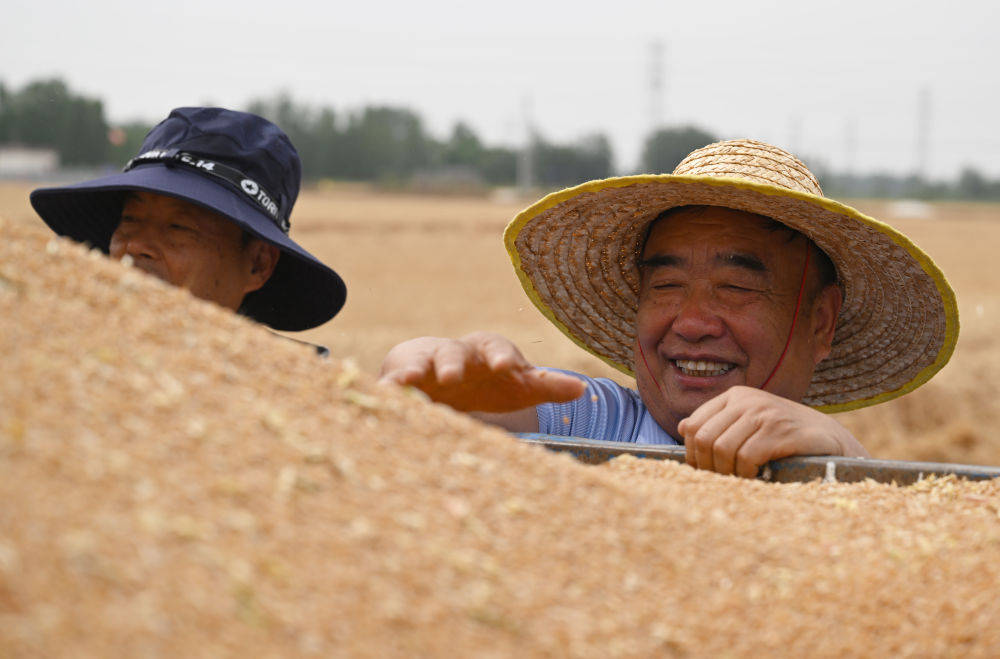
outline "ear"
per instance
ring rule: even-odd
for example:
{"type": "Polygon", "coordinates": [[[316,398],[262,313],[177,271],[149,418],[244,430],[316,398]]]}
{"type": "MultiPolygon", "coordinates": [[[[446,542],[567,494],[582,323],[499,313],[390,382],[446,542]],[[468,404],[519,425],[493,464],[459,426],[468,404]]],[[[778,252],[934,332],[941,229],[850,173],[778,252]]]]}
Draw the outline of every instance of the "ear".
{"type": "Polygon", "coordinates": [[[831,350],[837,321],[843,300],[841,288],[835,284],[829,284],[817,295],[814,301],[811,314],[812,323],[811,327],[814,365],[817,365],[828,356],[831,350]]]}
{"type": "Polygon", "coordinates": [[[262,240],[254,238],[246,248],[248,255],[250,270],[246,285],[244,289],[244,294],[258,290],[268,281],[273,273],[280,256],[280,250],[275,246],[262,240]]]}

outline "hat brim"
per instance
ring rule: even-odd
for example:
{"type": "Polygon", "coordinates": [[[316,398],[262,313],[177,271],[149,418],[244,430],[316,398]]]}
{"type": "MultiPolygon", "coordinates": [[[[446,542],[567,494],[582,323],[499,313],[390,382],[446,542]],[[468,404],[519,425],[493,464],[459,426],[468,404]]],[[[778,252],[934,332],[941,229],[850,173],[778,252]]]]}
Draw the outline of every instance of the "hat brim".
{"type": "Polygon", "coordinates": [[[926,254],[900,232],[849,207],[824,197],[734,178],[684,175],[642,175],[594,181],[549,195],[517,215],[504,232],[505,245],[525,292],[542,313],[575,343],[630,376],[634,376],[633,348],[640,281],[635,259],[648,224],[665,209],[687,205],[721,206],[770,217],[810,237],[832,260],[845,292],[830,356],[818,365],[803,402],[824,412],[840,412],[886,401],[904,394],[923,384],[948,362],[957,341],[959,329],[956,296],[941,271],[926,254]]]}
{"type": "Polygon", "coordinates": [[[31,203],[41,218],[58,234],[93,245],[107,253],[111,236],[119,222],[125,191],[143,191],[167,195],[193,203],[226,217],[245,230],[280,249],[282,253],[274,273],[262,288],[247,295],[241,309],[244,314],[275,329],[293,331],[311,328],[325,323],[341,309],[346,299],[346,286],[339,275],[293,241],[274,224],[272,220],[243,199],[238,193],[197,173],[160,164],[138,166],[129,171],[69,186],[37,189],[30,194],[31,203]]]}

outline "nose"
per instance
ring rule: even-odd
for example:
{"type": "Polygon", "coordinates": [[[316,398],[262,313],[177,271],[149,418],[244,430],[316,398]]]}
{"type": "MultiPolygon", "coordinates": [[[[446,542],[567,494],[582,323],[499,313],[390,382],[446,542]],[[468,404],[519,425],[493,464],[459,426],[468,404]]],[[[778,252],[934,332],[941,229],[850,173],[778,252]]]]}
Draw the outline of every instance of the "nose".
{"type": "Polygon", "coordinates": [[[694,286],[682,300],[672,323],[671,330],[686,341],[693,343],[709,338],[719,338],[725,333],[725,327],[723,321],[715,309],[711,292],[694,286]]]}
{"type": "Polygon", "coordinates": [[[158,252],[158,239],[153,228],[142,222],[122,222],[112,235],[109,249],[109,253],[112,258],[119,259],[127,255],[138,261],[142,259],[156,259],[158,252]]]}

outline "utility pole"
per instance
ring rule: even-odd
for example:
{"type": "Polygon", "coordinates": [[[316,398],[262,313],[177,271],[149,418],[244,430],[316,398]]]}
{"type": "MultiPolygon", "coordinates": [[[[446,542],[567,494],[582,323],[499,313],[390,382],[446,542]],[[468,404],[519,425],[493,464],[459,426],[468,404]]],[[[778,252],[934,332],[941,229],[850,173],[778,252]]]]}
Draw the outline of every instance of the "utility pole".
{"type": "Polygon", "coordinates": [[[524,142],[517,159],[516,168],[517,188],[524,194],[529,194],[534,185],[534,153],[535,133],[532,116],[532,100],[530,95],[526,94],[522,100],[522,114],[524,134],[524,142]]]}
{"type": "Polygon", "coordinates": [[[648,134],[651,134],[663,126],[665,122],[664,118],[665,76],[664,65],[666,48],[663,40],[655,40],[650,43],[649,54],[648,87],[648,134]]]}
{"type": "Polygon", "coordinates": [[[925,86],[919,89],[917,103],[916,142],[916,151],[915,176],[919,179],[925,179],[927,174],[929,139],[931,116],[931,95],[929,87],[925,86]]]}
{"type": "Polygon", "coordinates": [[[802,137],[802,121],[800,116],[796,115],[790,115],[788,122],[788,148],[790,152],[797,155],[801,155],[802,151],[801,145],[802,137]]]}
{"type": "Polygon", "coordinates": [[[845,173],[848,177],[852,177],[856,174],[857,142],[857,123],[855,119],[851,117],[846,120],[844,141],[845,149],[845,173]]]}

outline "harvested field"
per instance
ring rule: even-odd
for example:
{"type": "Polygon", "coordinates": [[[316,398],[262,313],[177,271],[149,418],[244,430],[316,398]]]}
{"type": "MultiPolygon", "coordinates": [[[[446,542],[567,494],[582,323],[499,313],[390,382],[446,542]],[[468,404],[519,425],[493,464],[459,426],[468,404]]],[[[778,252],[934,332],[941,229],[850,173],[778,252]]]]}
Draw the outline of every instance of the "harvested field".
{"type": "MultiPolygon", "coordinates": [[[[535,361],[605,374],[527,306],[507,266],[497,233],[519,203],[374,195],[354,187],[305,194],[294,221],[297,238],[343,273],[351,291],[345,313],[309,335],[357,362],[323,361],[259,327],[45,233],[9,185],[0,192],[0,301],[0,577],[0,655],[260,654],[395,655],[885,654],[994,656],[1000,651],[1000,604],[989,587],[1000,575],[1000,484],[927,481],[911,488],[837,484],[775,485],[696,472],[681,465],[622,459],[598,468],[516,443],[501,433],[400,391],[375,387],[368,376],[389,344],[417,334],[457,334],[484,327],[512,335],[535,361]]],[[[980,276],[997,231],[988,217],[896,222],[937,259],[956,286],[965,323],[955,360],[934,382],[898,402],[844,416],[876,456],[1000,463],[992,364],[998,314],[997,286],[980,276]]]]}

